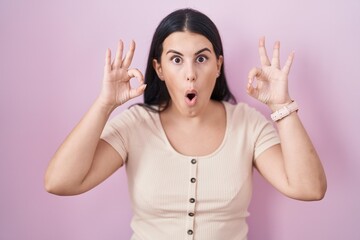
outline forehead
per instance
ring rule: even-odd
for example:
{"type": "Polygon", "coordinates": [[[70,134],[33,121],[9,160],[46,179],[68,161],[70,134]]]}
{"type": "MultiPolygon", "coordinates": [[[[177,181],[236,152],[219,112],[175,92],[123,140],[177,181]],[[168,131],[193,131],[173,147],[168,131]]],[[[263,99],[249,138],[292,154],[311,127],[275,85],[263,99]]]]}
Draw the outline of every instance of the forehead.
{"type": "Polygon", "coordinates": [[[175,32],[171,34],[164,40],[163,45],[163,53],[165,53],[169,50],[175,50],[185,54],[188,53],[190,54],[198,51],[199,50],[203,48],[209,48],[214,54],[212,43],[204,36],[200,34],[199,34],[186,31],[182,32],[175,32]]]}

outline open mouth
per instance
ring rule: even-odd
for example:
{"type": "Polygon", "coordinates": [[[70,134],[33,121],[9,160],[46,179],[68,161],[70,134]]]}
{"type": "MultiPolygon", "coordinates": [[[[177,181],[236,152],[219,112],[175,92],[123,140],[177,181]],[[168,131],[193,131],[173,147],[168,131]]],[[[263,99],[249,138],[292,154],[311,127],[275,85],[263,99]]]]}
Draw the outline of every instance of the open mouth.
{"type": "Polygon", "coordinates": [[[194,90],[190,90],[186,92],[185,97],[185,101],[188,105],[189,106],[194,106],[196,104],[197,100],[197,92],[194,90]]]}
{"type": "Polygon", "coordinates": [[[188,93],[186,96],[190,101],[197,96],[196,95],[195,93],[194,93],[188,93]]]}

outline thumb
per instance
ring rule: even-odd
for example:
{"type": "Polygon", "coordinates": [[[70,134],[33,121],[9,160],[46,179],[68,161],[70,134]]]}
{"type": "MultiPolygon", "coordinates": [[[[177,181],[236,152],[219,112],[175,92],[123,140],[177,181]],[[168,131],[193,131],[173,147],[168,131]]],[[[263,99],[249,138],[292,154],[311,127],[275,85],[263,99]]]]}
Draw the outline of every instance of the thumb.
{"type": "Polygon", "coordinates": [[[138,87],[130,90],[130,94],[129,92],[130,98],[134,98],[139,96],[143,94],[147,85],[145,84],[143,84],[138,87]]]}

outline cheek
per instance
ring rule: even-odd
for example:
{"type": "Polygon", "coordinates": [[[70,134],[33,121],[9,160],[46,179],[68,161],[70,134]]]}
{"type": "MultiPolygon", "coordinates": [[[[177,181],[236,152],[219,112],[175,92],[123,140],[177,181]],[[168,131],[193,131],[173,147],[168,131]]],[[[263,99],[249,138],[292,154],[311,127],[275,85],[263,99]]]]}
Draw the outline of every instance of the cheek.
{"type": "Polygon", "coordinates": [[[216,67],[212,66],[208,66],[201,69],[200,69],[199,73],[199,77],[203,78],[207,80],[207,82],[215,82],[217,78],[217,74],[218,72],[216,67]]]}
{"type": "Polygon", "coordinates": [[[173,66],[166,66],[163,70],[164,82],[165,80],[168,90],[173,89],[175,90],[184,88],[186,84],[186,81],[184,81],[184,74],[180,67],[179,66],[175,66],[171,65],[173,66]]]}
{"type": "Polygon", "coordinates": [[[208,72],[207,77],[206,86],[209,90],[210,93],[211,91],[211,94],[215,86],[217,80],[218,74],[218,72],[216,68],[210,68],[212,69],[208,72]]]}
{"type": "Polygon", "coordinates": [[[173,79],[179,76],[179,67],[173,66],[175,65],[167,64],[163,64],[162,72],[165,79],[173,79]]]}
{"type": "Polygon", "coordinates": [[[171,96],[172,95],[177,94],[178,90],[182,88],[181,82],[179,78],[179,74],[177,74],[172,71],[167,71],[163,72],[163,78],[167,88],[171,96]]]}
{"type": "Polygon", "coordinates": [[[200,68],[204,75],[205,74],[209,76],[213,76],[215,77],[218,71],[218,67],[215,61],[211,60],[209,60],[211,61],[201,66],[200,68]]]}

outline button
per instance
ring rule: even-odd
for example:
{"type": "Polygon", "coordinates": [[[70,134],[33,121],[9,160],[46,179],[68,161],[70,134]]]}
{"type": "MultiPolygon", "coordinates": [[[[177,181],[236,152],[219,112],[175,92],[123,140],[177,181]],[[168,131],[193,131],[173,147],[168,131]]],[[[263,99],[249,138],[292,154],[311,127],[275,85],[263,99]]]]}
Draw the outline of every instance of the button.
{"type": "Polygon", "coordinates": [[[193,217],[195,214],[191,212],[188,214],[190,217],[193,217]]]}
{"type": "Polygon", "coordinates": [[[190,198],[189,201],[190,203],[194,203],[195,202],[195,198],[190,198]]]}
{"type": "Polygon", "coordinates": [[[193,233],[193,231],[191,229],[187,231],[188,235],[192,235],[193,233]]]}
{"type": "Polygon", "coordinates": [[[192,164],[196,164],[197,163],[196,159],[192,159],[191,162],[192,164]]]}
{"type": "Polygon", "coordinates": [[[196,182],[196,178],[191,178],[191,182],[194,183],[196,182]]]}

